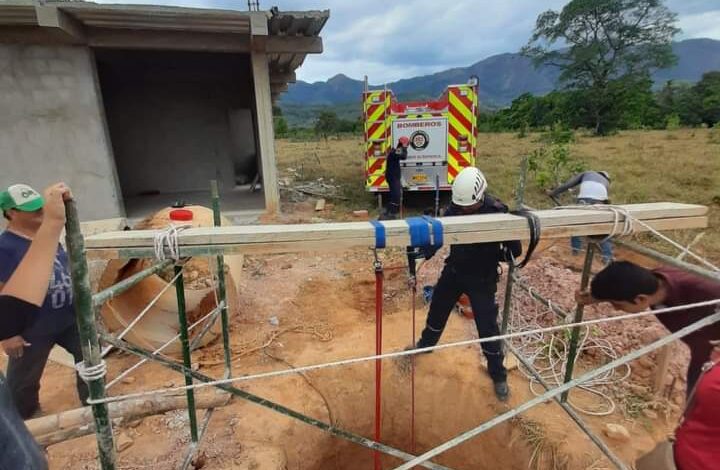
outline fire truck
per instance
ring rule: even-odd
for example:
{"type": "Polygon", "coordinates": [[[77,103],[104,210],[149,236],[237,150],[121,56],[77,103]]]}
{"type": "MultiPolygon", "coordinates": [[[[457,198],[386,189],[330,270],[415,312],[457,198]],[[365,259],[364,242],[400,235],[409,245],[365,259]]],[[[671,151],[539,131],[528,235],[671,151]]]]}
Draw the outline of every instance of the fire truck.
{"type": "Polygon", "coordinates": [[[385,162],[388,151],[404,136],[409,137],[408,158],[401,162],[402,183],[405,191],[450,191],[453,180],[463,168],[475,165],[477,136],[478,96],[478,79],[472,76],[466,84],[448,86],[442,96],[436,100],[399,102],[390,89],[369,90],[366,77],[363,95],[363,110],[365,153],[365,190],[372,192],[388,192],[388,185],[385,179],[385,162]]]}

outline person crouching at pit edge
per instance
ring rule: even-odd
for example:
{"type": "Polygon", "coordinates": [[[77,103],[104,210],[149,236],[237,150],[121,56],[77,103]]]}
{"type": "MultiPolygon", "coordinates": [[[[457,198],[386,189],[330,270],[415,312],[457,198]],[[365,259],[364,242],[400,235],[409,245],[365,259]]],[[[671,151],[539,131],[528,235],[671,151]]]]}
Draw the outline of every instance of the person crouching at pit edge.
{"type": "MultiPolygon", "coordinates": [[[[499,335],[497,320],[498,308],[495,297],[499,275],[499,263],[521,256],[522,248],[520,241],[508,241],[451,245],[449,255],[445,260],[445,265],[433,293],[425,328],[416,347],[423,348],[436,345],[442,334],[451,312],[461,295],[465,294],[469,297],[478,333],[480,338],[499,335]]],[[[484,175],[475,167],[463,169],[457,176],[452,185],[452,203],[443,216],[455,216],[477,214],[508,213],[508,207],[499,200],[486,192],[487,182],[484,175]]],[[[482,343],[482,349],[488,364],[487,370],[493,381],[496,395],[501,402],[507,400],[509,394],[503,349],[501,341],[482,343]]],[[[434,252],[426,254],[426,259],[431,258],[434,252]]]]}
{"type": "MultiPolygon", "coordinates": [[[[576,299],[579,303],[586,304],[606,301],[612,304],[614,308],[631,313],[641,312],[649,308],[656,309],[686,305],[720,298],[720,282],[715,282],[676,268],[664,267],[650,270],[628,261],[613,262],[596,274],[592,280],[589,292],[577,292],[576,299]]],[[[714,323],[680,339],[690,348],[691,357],[687,372],[687,394],[693,388],[712,349],[710,341],[720,337],[720,323],[714,323]]],[[[717,305],[701,306],[655,316],[670,332],[675,332],[715,312],[717,305]]]]}

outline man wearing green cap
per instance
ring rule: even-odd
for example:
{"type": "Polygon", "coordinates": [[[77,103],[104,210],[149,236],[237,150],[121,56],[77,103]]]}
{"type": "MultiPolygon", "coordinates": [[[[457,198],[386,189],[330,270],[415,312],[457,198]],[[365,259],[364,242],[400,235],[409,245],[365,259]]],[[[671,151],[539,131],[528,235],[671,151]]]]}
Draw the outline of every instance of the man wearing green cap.
{"type": "MultiPolygon", "coordinates": [[[[27,419],[38,411],[40,380],[50,352],[54,345],[58,344],[74,356],[75,363],[83,360],[73,307],[72,285],[68,265],[68,256],[59,244],[45,300],[35,319],[21,334],[2,341],[3,348],[9,357],[7,372],[7,383],[16,406],[23,419],[27,419]]],[[[0,290],[14,272],[30,246],[43,221],[43,197],[31,187],[23,184],[15,184],[0,193],[0,209],[8,222],[6,230],[0,234],[0,290]]],[[[84,404],[88,396],[87,387],[78,376],[77,385],[80,398],[84,404]]]]}

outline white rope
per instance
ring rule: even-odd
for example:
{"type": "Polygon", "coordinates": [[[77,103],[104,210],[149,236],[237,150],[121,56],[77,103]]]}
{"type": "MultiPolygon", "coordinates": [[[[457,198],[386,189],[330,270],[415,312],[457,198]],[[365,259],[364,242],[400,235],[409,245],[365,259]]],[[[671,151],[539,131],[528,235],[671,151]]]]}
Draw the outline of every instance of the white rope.
{"type": "MultiPolygon", "coordinates": [[[[125,328],[121,333],[117,335],[117,339],[123,339],[126,334],[142,319],[159,300],[162,296],[174,283],[183,272],[184,267],[173,277],[147,305],[125,328]]],[[[108,346],[102,350],[102,357],[104,357],[112,350],[113,346],[108,346]]]]}
{"type": "Polygon", "coordinates": [[[176,225],[171,223],[167,228],[156,233],[154,237],[154,248],[155,256],[159,261],[163,261],[168,258],[177,261],[180,259],[179,249],[178,236],[181,231],[192,227],[192,225],[176,225]]]}
{"type": "MultiPolygon", "coordinates": [[[[551,386],[558,386],[564,383],[565,372],[568,364],[567,360],[569,345],[561,332],[548,335],[544,334],[534,334],[516,338],[514,343],[518,351],[545,382],[551,386]]],[[[582,390],[597,396],[602,400],[602,405],[590,409],[580,405],[569,398],[568,402],[575,410],[588,415],[603,416],[612,414],[616,407],[614,399],[603,391],[604,387],[623,381],[631,375],[630,365],[624,364],[621,371],[613,369],[579,386],[582,390]]],[[[525,294],[530,300],[529,306],[518,307],[518,297],[513,297],[510,327],[510,331],[536,331],[541,328],[540,318],[544,317],[548,311],[539,309],[541,305],[547,309],[551,309],[532,296],[525,294]],[[534,307],[534,312],[528,310],[534,307]]],[[[576,361],[585,353],[597,349],[607,363],[620,357],[607,340],[591,337],[591,329],[586,325],[578,345],[576,361]]],[[[528,380],[529,389],[536,397],[547,391],[538,389],[539,380],[520,364],[519,369],[528,380]]]]}
{"type": "Polygon", "coordinates": [[[293,368],[219,380],[191,385],[110,397],[98,400],[88,400],[89,404],[109,403],[148,396],[172,394],[181,391],[267,378],[296,374],[328,368],[350,365],[381,359],[389,359],[415,355],[438,350],[471,345],[563,330],[573,327],[587,326],[609,322],[631,319],[720,304],[720,298],[711,300],[650,311],[606,317],[574,323],[553,326],[530,331],[516,332],[488,337],[443,344],[429,347],[398,351],[379,355],[367,356],[293,368]]]}
{"type": "Polygon", "coordinates": [[[636,222],[645,227],[652,233],[660,239],[665,241],[675,247],[681,251],[683,255],[688,255],[692,257],[706,266],[716,271],[720,271],[720,267],[718,267],[703,257],[700,256],[690,250],[690,246],[685,247],[666,236],[653,228],[643,221],[636,219],[636,222]]]}
{"type": "MultiPolygon", "coordinates": [[[[597,210],[609,212],[613,213],[613,226],[611,232],[601,242],[607,241],[617,236],[627,236],[632,235],[635,231],[634,222],[639,221],[633,217],[625,207],[607,204],[589,204],[587,205],[578,205],[556,206],[555,209],[562,210],[597,210]]],[[[653,231],[652,227],[648,227],[653,231]]]]}
{"type": "MultiPolygon", "coordinates": [[[[107,384],[105,388],[106,391],[112,386],[121,380],[149,360],[150,359],[144,358],[137,363],[124,371],[107,384]]],[[[188,327],[188,331],[190,331],[216,313],[220,307],[220,305],[201,318],[188,327]]],[[[162,345],[157,349],[153,351],[153,354],[159,354],[171,344],[181,338],[179,333],[162,345]]]]}
{"type": "Polygon", "coordinates": [[[102,379],[106,375],[107,371],[107,366],[105,361],[102,358],[100,363],[96,365],[87,367],[84,361],[81,361],[75,364],[75,368],[78,374],[83,381],[87,384],[91,381],[102,379]]]}
{"type": "Polygon", "coordinates": [[[564,209],[609,211],[613,213],[614,219],[612,232],[602,241],[606,241],[616,236],[627,236],[633,234],[635,230],[634,224],[641,225],[651,233],[660,239],[670,244],[674,247],[680,250],[683,255],[689,255],[706,266],[716,271],[720,271],[720,267],[718,267],[703,257],[698,255],[690,250],[690,244],[686,247],[678,243],[660,232],[647,223],[632,216],[627,209],[620,206],[605,204],[595,204],[591,205],[576,205],[558,206],[554,209],[564,209]],[[622,229],[618,230],[621,221],[622,223],[622,229]],[[622,214],[622,219],[619,218],[622,214]]]}

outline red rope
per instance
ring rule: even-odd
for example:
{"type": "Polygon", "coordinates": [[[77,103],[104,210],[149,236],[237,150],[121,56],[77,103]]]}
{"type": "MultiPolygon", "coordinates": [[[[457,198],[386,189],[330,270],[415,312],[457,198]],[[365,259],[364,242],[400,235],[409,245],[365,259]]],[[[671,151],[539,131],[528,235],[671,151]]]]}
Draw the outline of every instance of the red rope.
{"type": "MultiPolygon", "coordinates": [[[[415,455],[416,448],[415,435],[415,357],[411,357],[411,446],[412,454],[415,455]]],[[[416,298],[417,290],[416,279],[413,279],[411,292],[412,298],[412,347],[416,347],[416,298]]]]}
{"type": "MultiPolygon", "coordinates": [[[[383,304],[383,268],[379,261],[375,265],[376,291],[376,355],[382,355],[382,326],[383,304]]],[[[375,364],[375,432],[374,437],[376,442],[381,442],[381,359],[376,359],[375,364]]],[[[375,449],[374,456],[374,466],[375,470],[381,470],[381,452],[375,449]]]]}

